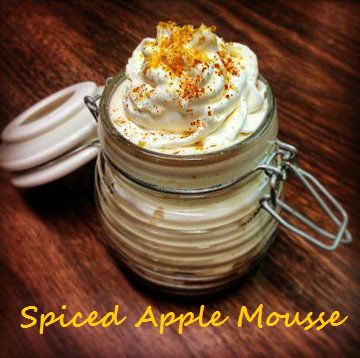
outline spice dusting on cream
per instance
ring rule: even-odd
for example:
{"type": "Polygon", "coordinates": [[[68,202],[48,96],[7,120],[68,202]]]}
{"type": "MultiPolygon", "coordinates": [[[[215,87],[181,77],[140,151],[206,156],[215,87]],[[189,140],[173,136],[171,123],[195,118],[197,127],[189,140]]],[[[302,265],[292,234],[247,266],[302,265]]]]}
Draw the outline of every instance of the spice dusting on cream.
{"type": "Polygon", "coordinates": [[[166,154],[199,154],[223,149],[241,141],[255,131],[267,114],[267,103],[265,99],[266,86],[258,78],[258,68],[257,57],[247,46],[237,43],[227,43],[215,34],[215,28],[202,25],[197,29],[190,25],[179,26],[172,22],[160,22],[157,27],[157,38],[145,38],[134,51],[126,67],[126,79],[114,92],[110,105],[110,116],[117,130],[129,140],[141,147],[166,154]]]}

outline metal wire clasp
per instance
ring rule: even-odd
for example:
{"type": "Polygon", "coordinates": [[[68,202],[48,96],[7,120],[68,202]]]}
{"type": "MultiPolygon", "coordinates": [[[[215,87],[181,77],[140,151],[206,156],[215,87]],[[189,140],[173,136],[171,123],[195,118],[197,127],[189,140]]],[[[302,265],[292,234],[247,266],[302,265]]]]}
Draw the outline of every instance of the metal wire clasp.
{"type": "Polygon", "coordinates": [[[84,98],[84,102],[87,107],[92,115],[96,122],[98,122],[99,110],[99,108],[96,102],[102,97],[100,96],[102,95],[98,94],[93,97],[89,96],[85,96],[84,98]]]}
{"type": "MultiPolygon", "coordinates": [[[[96,122],[98,122],[99,110],[99,108],[97,104],[98,101],[101,97],[102,91],[103,93],[104,86],[101,86],[97,88],[99,93],[92,97],[93,96],[85,96],[84,98],[84,102],[87,107],[92,115],[96,122]]],[[[105,86],[114,78],[112,77],[108,77],[105,82],[105,86]]]]}
{"type": "Polygon", "coordinates": [[[261,165],[257,168],[264,171],[269,176],[270,194],[264,196],[261,200],[261,206],[280,223],[288,229],[316,245],[327,250],[335,250],[340,242],[349,244],[352,240],[351,234],[346,229],[348,222],[348,216],[344,209],[339,203],[328,191],[314,176],[302,169],[296,164],[297,154],[297,148],[277,140],[277,150],[274,155],[273,159],[274,165],[261,165]],[[279,187],[281,183],[287,179],[289,173],[294,173],[317,202],[338,228],[338,233],[331,233],[318,225],[279,198],[279,187]],[[288,213],[324,238],[331,241],[328,243],[320,240],[285,220],[279,213],[277,209],[281,209],[288,213]],[[336,216],[325,200],[333,206],[337,210],[338,214],[336,216]]]}

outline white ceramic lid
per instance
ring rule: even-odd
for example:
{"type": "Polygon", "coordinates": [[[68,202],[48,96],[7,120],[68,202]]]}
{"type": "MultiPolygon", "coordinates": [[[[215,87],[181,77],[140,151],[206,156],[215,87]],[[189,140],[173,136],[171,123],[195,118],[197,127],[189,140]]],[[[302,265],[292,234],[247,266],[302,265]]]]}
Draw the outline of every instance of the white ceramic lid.
{"type": "Polygon", "coordinates": [[[23,187],[30,187],[45,184],[70,173],[94,158],[98,152],[96,121],[84,103],[84,96],[94,96],[102,93],[103,87],[99,87],[93,82],[83,82],[72,85],[49,96],[32,106],[10,122],[1,135],[2,143],[0,147],[0,167],[13,173],[12,183],[16,186],[23,187]],[[83,150],[78,150],[79,146],[83,150]]]}

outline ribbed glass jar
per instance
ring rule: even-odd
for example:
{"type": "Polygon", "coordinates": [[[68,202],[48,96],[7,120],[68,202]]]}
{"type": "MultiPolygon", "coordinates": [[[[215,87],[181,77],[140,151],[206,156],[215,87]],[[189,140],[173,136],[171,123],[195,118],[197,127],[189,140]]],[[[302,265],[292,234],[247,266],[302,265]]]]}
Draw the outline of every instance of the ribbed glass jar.
{"type": "Polygon", "coordinates": [[[227,149],[207,154],[185,156],[160,154],[137,146],[126,139],[115,129],[109,117],[109,103],[113,92],[124,79],[121,73],[108,83],[101,98],[99,122],[99,135],[102,150],[98,159],[96,171],[96,187],[98,211],[109,243],[116,251],[127,268],[148,282],[171,293],[193,295],[219,290],[244,274],[264,254],[271,241],[278,223],[260,206],[260,199],[269,193],[269,180],[265,173],[255,169],[261,164],[268,163],[275,150],[278,127],[275,104],[271,89],[267,87],[266,98],[269,108],[268,115],[256,132],[241,142],[227,149]]]}

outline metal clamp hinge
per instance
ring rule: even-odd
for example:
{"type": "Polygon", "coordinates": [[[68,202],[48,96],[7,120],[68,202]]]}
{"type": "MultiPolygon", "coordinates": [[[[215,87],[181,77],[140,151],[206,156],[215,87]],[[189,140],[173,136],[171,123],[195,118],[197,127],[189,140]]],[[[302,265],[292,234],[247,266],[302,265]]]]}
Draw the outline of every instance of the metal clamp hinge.
{"type": "Polygon", "coordinates": [[[99,110],[99,108],[96,102],[101,98],[101,96],[100,94],[96,94],[94,97],[90,96],[85,96],[84,99],[85,104],[89,110],[96,122],[98,122],[99,110]]]}
{"type": "Polygon", "coordinates": [[[274,165],[262,165],[257,168],[263,170],[269,177],[270,193],[261,199],[261,206],[281,224],[291,231],[320,247],[327,250],[335,250],[340,243],[350,243],[352,240],[351,234],[346,229],[348,222],[348,216],[345,210],[334,197],[314,176],[302,169],[296,164],[297,152],[296,148],[280,141],[277,141],[277,149],[273,158],[274,165]],[[279,187],[281,183],[286,180],[290,172],[295,174],[316,201],[338,228],[337,233],[331,233],[318,225],[279,198],[279,187]],[[331,241],[328,243],[320,240],[284,219],[279,213],[277,209],[283,210],[294,217],[315,232],[324,238],[331,241]],[[337,211],[337,216],[328,204],[329,202],[337,211]]]}

